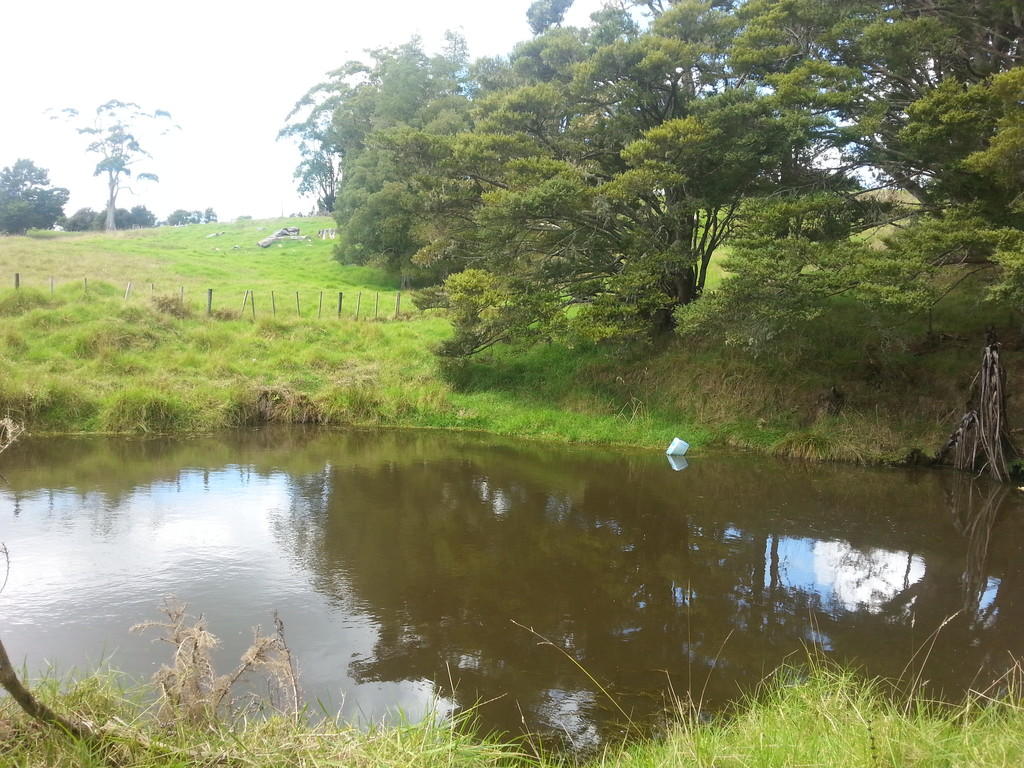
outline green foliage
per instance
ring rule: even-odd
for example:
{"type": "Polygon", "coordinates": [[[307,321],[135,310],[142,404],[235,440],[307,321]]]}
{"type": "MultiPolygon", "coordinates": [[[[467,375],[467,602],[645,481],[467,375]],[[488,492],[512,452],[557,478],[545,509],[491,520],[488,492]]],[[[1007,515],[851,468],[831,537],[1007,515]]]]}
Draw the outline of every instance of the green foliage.
{"type": "MultiPolygon", "coordinates": [[[[128,212],[123,224],[118,220],[118,228],[149,228],[155,226],[157,220],[155,215],[144,206],[140,205],[134,207],[128,212]]],[[[123,209],[118,209],[119,214],[123,209]]],[[[214,217],[213,221],[217,220],[214,217]]]]}
{"type": "MultiPolygon", "coordinates": [[[[117,229],[116,214],[117,197],[122,188],[122,181],[132,175],[134,167],[140,160],[149,156],[142,146],[137,134],[144,124],[169,120],[171,114],[161,109],[151,113],[145,112],[135,103],[112,100],[96,107],[94,121],[77,128],[78,133],[90,139],[85,151],[100,157],[95,167],[94,176],[105,176],[107,187],[105,228],[108,232],[117,229]]],[[[67,108],[61,111],[69,120],[78,120],[78,110],[67,108]]],[[[146,172],[135,175],[140,180],[158,181],[156,174],[146,172]]]]}
{"type": "Polygon", "coordinates": [[[15,164],[0,171],[0,233],[23,235],[30,229],[50,229],[64,214],[63,209],[70,195],[68,189],[51,187],[47,171],[36,167],[31,160],[19,159],[15,164]]]}
{"type": "Polygon", "coordinates": [[[721,263],[728,276],[716,291],[700,302],[677,309],[678,332],[685,335],[715,333],[728,343],[761,347],[777,334],[830,312],[837,296],[855,296],[875,309],[878,323],[891,323],[892,310],[921,311],[938,299],[927,276],[943,262],[940,255],[919,252],[917,234],[894,238],[887,248],[850,236],[868,227],[875,220],[875,206],[835,194],[820,194],[746,204],[742,224],[732,242],[729,256],[721,263]]]}
{"type": "Polygon", "coordinates": [[[211,207],[204,210],[206,211],[178,209],[169,214],[165,223],[169,226],[178,226],[194,224],[216,223],[219,219],[211,207]]]}
{"type": "Polygon", "coordinates": [[[412,254],[425,243],[415,230],[414,218],[420,204],[415,183],[404,171],[400,154],[395,151],[395,135],[410,130],[443,135],[465,128],[469,103],[464,91],[466,58],[465,41],[450,33],[446,50],[439,56],[427,56],[418,38],[394,49],[378,49],[369,52],[373,64],[351,61],[329,74],[331,79],[312,88],[297,104],[288,118],[296,121],[283,128],[278,138],[297,138],[303,159],[296,172],[301,192],[316,195],[319,209],[333,212],[340,228],[338,255],[343,262],[354,264],[379,264],[412,282],[421,271],[410,262],[412,254]]]}
{"type": "Polygon", "coordinates": [[[106,215],[98,213],[90,208],[82,208],[66,219],[63,225],[65,230],[71,232],[78,232],[87,231],[95,229],[102,229],[102,225],[106,215]]]}
{"type": "Polygon", "coordinates": [[[527,11],[534,35],[505,57],[468,63],[463,44],[430,58],[415,41],[345,65],[296,105],[308,118],[282,131],[308,140],[308,171],[322,149],[340,170],[336,214],[341,229],[339,257],[349,263],[381,265],[422,287],[465,269],[485,272],[445,286],[456,335],[439,349],[445,356],[474,354],[497,343],[560,339],[571,344],[608,339],[642,342],[670,329],[758,346],[833,312],[836,298],[863,303],[882,325],[932,310],[965,275],[985,268],[993,295],[1019,303],[1022,218],[1019,14],[1012,4],[952,0],[948,3],[788,0],[639,2],[602,10],[583,29],[560,27],[567,3],[544,1],[527,11]],[[713,295],[705,295],[714,258],[728,248],[729,262],[713,295]]]}
{"type": "Polygon", "coordinates": [[[543,33],[552,27],[560,25],[567,10],[571,7],[573,0],[535,0],[527,10],[527,19],[532,31],[536,35],[543,33]]]}
{"type": "MultiPolygon", "coordinates": [[[[1024,212],[1024,136],[1024,108],[1021,103],[1024,92],[1024,68],[1016,68],[995,75],[984,83],[971,86],[973,91],[982,91],[992,105],[991,110],[995,118],[989,141],[976,149],[962,161],[964,170],[969,173],[976,173],[983,179],[990,180],[999,191],[1003,201],[1008,201],[1008,208],[1016,214],[1024,212]]],[[[967,114],[964,119],[969,120],[975,115],[967,114]]]]}
{"type": "Polygon", "coordinates": [[[547,297],[525,285],[517,286],[514,281],[506,281],[488,271],[469,269],[448,278],[444,285],[450,317],[456,333],[439,346],[439,354],[444,357],[464,357],[483,350],[514,337],[521,338],[529,333],[537,317],[552,312],[554,301],[552,297],[547,297]],[[523,290],[531,291],[528,296],[521,295],[523,290]]]}

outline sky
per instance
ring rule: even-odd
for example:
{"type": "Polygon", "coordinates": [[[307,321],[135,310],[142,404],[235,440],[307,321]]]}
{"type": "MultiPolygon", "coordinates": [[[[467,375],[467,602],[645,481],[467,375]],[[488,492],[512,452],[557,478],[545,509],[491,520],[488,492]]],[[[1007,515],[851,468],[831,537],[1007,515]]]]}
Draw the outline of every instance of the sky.
{"type": "MultiPolygon", "coordinates": [[[[244,214],[259,219],[312,211],[314,200],[298,196],[293,172],[300,159],[294,142],[275,140],[295,102],[330,71],[353,59],[366,59],[365,50],[400,45],[419,35],[428,54],[441,51],[445,30],[459,31],[467,40],[471,58],[508,54],[515,43],[531,37],[525,14],[533,0],[391,0],[385,3],[347,0],[308,0],[294,5],[213,0],[178,0],[173,3],[108,0],[104,2],[8,0],[0,11],[4,39],[0,47],[0,70],[3,74],[3,101],[0,107],[0,169],[24,157],[49,172],[51,184],[71,191],[67,215],[85,207],[103,211],[106,199],[105,179],[92,175],[99,156],[85,152],[87,138],[75,130],[95,115],[96,107],[113,99],[137,104],[145,111],[166,110],[179,130],[140,139],[151,157],[133,166],[134,173],[156,173],[160,182],[132,180],[116,202],[121,209],[144,205],[161,220],[175,210],[214,210],[222,222],[244,214]],[[77,123],[54,117],[69,108],[80,111],[77,123]]],[[[576,0],[564,23],[584,26],[603,0],[576,0]]]]}

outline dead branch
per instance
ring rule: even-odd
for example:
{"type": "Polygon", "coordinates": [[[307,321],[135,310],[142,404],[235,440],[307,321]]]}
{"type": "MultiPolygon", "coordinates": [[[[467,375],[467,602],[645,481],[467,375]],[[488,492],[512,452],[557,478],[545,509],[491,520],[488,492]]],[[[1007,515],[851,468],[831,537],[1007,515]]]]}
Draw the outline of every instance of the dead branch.
{"type": "Polygon", "coordinates": [[[24,431],[24,427],[9,417],[0,419],[0,453],[2,453],[15,442],[24,431]]]}
{"type": "Polygon", "coordinates": [[[43,724],[57,727],[80,739],[89,739],[96,735],[95,729],[87,723],[66,718],[55,712],[37,699],[21,682],[14,669],[1,639],[0,641],[0,684],[29,716],[43,724]]]}
{"type": "Polygon", "coordinates": [[[954,467],[961,470],[987,472],[997,481],[1004,482],[1009,476],[1006,449],[1009,442],[1009,431],[1006,420],[1005,393],[1005,372],[1000,361],[1000,344],[991,339],[984,350],[978,381],[976,401],[973,396],[974,406],[963,416],[959,425],[939,451],[936,458],[941,462],[951,454],[954,467]]]}
{"type": "Polygon", "coordinates": [[[235,669],[228,674],[218,675],[214,668],[211,652],[220,642],[209,632],[203,617],[193,618],[187,614],[187,606],[172,596],[167,598],[161,608],[166,617],[166,621],[146,621],[132,627],[131,631],[138,632],[153,628],[162,629],[162,636],[157,639],[174,645],[172,666],[162,666],[153,679],[161,695],[160,718],[164,720],[184,720],[203,726],[235,712],[237,700],[230,699],[236,685],[254,671],[261,670],[267,675],[271,690],[270,705],[282,713],[295,714],[301,711],[301,696],[291,652],[284,640],[283,624],[278,616],[274,614],[277,631],[273,636],[262,636],[259,626],[253,629],[253,641],[235,669]],[[272,694],[285,691],[288,700],[281,706],[272,694]]]}

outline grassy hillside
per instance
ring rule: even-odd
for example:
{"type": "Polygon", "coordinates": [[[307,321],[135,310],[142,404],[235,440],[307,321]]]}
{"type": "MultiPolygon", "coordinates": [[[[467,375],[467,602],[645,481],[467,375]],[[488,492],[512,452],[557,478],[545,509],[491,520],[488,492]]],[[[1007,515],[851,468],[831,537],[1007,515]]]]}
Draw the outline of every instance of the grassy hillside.
{"type": "MultiPolygon", "coordinates": [[[[723,346],[713,338],[701,343],[668,340],[660,347],[625,352],[612,348],[504,350],[440,370],[431,349],[450,332],[446,320],[435,311],[421,313],[405,295],[396,319],[397,284],[370,267],[343,267],[332,258],[332,242],[315,238],[332,220],[301,218],[105,233],[33,233],[28,237],[0,237],[0,413],[22,420],[35,432],[139,432],[202,431],[274,421],[470,429],[561,440],[663,446],[678,434],[696,446],[727,445],[786,455],[853,460],[899,460],[916,448],[932,453],[958,422],[978,365],[985,326],[997,325],[1003,330],[1012,393],[1021,380],[1014,368],[1015,334],[1009,312],[951,296],[928,318],[879,333],[852,307],[757,356],[723,346]],[[289,224],[314,237],[259,248],[256,241],[289,224]],[[842,395],[842,408],[828,408],[832,387],[842,395]],[[207,313],[207,290],[212,290],[212,313],[207,313]]],[[[1016,402],[1011,400],[1011,423],[1018,424],[1016,402]]]]}
{"type": "Polygon", "coordinates": [[[539,398],[525,414],[516,394],[499,389],[459,393],[437,374],[432,348],[449,330],[440,315],[420,313],[387,276],[373,269],[341,266],[332,257],[332,242],[315,239],[317,229],[333,224],[329,219],[297,219],[219,224],[102,234],[35,233],[27,238],[0,238],[0,411],[25,422],[35,432],[101,432],[124,433],[207,430],[277,421],[479,429],[583,441],[656,442],[672,438],[670,425],[625,424],[615,409],[584,399],[575,413],[562,401],[539,398]],[[299,226],[313,240],[283,241],[263,250],[255,242],[284,225],[299,226]],[[207,314],[207,291],[213,289],[212,313],[207,314]]]}

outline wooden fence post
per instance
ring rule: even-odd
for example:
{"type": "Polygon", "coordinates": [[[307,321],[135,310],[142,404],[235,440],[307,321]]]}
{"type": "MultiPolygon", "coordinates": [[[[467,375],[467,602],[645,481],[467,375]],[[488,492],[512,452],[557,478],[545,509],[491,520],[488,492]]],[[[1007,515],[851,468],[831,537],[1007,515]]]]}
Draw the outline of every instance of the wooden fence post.
{"type": "Polygon", "coordinates": [[[379,301],[379,290],[375,294],[374,318],[376,320],[378,319],[379,301]]]}
{"type": "Polygon", "coordinates": [[[14,286],[17,291],[20,287],[20,273],[15,273],[15,274],[14,286]]]}
{"type": "Polygon", "coordinates": [[[243,303],[240,309],[240,317],[244,315],[244,311],[249,297],[249,290],[247,289],[243,297],[243,303]]]}
{"type": "Polygon", "coordinates": [[[338,303],[337,314],[339,318],[341,317],[343,300],[343,292],[339,291],[338,296],[338,303]]]}
{"type": "Polygon", "coordinates": [[[129,281],[127,285],[125,294],[124,299],[126,302],[129,297],[130,292],[131,288],[131,281],[129,281]]]}
{"type": "Polygon", "coordinates": [[[357,293],[357,302],[355,314],[355,320],[358,322],[361,303],[361,291],[357,293]]]}
{"type": "Polygon", "coordinates": [[[253,321],[255,321],[255,294],[253,289],[249,291],[250,296],[250,300],[251,316],[253,321]]]}
{"type": "Polygon", "coordinates": [[[396,296],[395,313],[394,318],[397,320],[399,316],[400,308],[400,298],[401,292],[396,290],[396,296]]]}
{"type": "Polygon", "coordinates": [[[322,317],[323,296],[323,292],[321,289],[319,296],[318,314],[317,315],[318,319],[322,317]]]}
{"type": "Polygon", "coordinates": [[[52,274],[50,277],[50,290],[51,296],[54,292],[54,277],[52,274]]]}
{"type": "Polygon", "coordinates": [[[213,289],[209,288],[207,291],[207,296],[206,313],[209,317],[212,313],[212,305],[213,289]]]}
{"type": "Polygon", "coordinates": [[[272,315],[276,318],[276,303],[275,294],[274,290],[271,291],[272,307],[272,315]]]}
{"type": "Polygon", "coordinates": [[[296,307],[297,317],[301,317],[300,305],[299,298],[299,291],[296,291],[295,295],[296,301],[296,307]]]}

